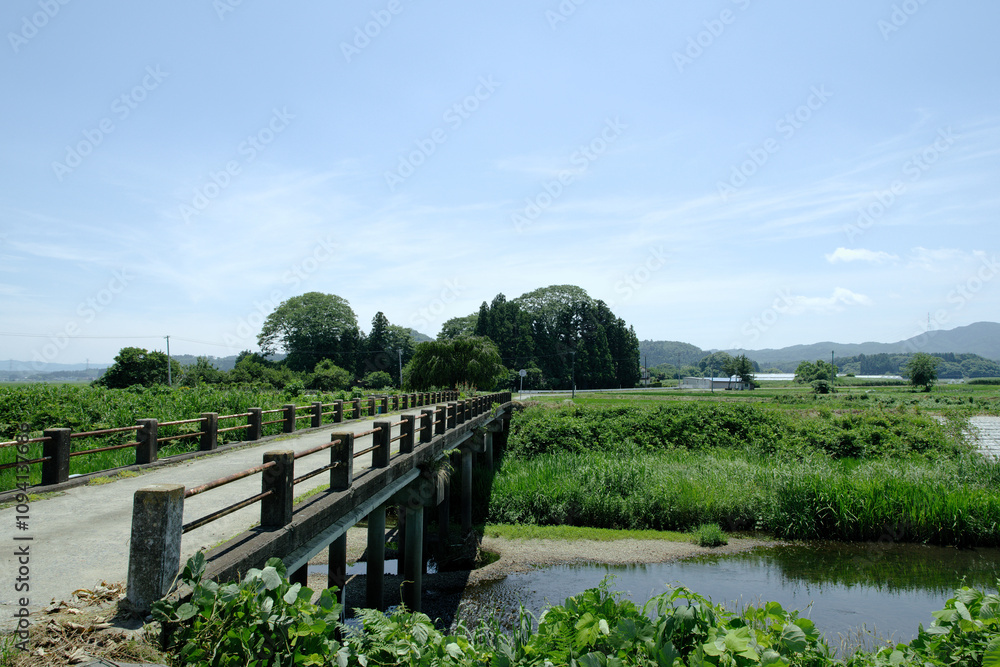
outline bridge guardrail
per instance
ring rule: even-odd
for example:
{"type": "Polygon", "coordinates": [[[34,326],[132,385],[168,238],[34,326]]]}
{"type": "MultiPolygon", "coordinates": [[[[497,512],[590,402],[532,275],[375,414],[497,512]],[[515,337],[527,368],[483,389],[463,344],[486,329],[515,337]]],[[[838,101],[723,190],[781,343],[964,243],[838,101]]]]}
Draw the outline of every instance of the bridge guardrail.
{"type": "MultiPolygon", "coordinates": [[[[161,422],[156,419],[139,419],[136,425],[79,432],[66,428],[44,429],[43,436],[22,441],[0,442],[0,451],[18,445],[43,443],[42,455],[31,459],[17,457],[16,461],[0,465],[0,471],[21,466],[42,465],[40,487],[66,483],[70,478],[70,459],[105,452],[134,448],[136,453],[134,465],[142,465],[172,458],[159,456],[160,444],[198,438],[198,452],[214,451],[218,446],[220,434],[246,430],[246,439],[240,442],[254,442],[263,438],[266,425],[281,424],[283,433],[293,433],[301,420],[309,419],[311,428],[322,427],[324,417],[333,417],[332,424],[338,424],[346,419],[360,419],[366,416],[372,417],[392,409],[397,410],[401,404],[406,408],[457,398],[457,392],[442,392],[371,396],[364,399],[339,400],[329,403],[314,402],[300,406],[290,404],[274,409],[251,408],[246,412],[220,416],[217,412],[206,412],[195,418],[161,422]],[[73,448],[75,440],[96,438],[117,438],[130,431],[138,434],[135,440],[91,448],[73,448]],[[198,423],[198,430],[163,435],[161,429],[187,426],[198,423]],[[220,428],[218,423],[245,418],[247,423],[220,428]],[[265,420],[264,416],[281,413],[281,418],[265,420]],[[307,409],[309,414],[297,414],[307,409]]],[[[120,468],[109,468],[85,473],[91,476],[120,468]]],[[[172,456],[183,456],[191,453],[187,452],[172,456]]]]}
{"type": "Polygon", "coordinates": [[[509,403],[511,393],[503,392],[423,409],[420,415],[403,415],[399,422],[379,421],[372,429],[359,433],[332,433],[330,442],[296,453],[290,450],[275,450],[264,453],[261,465],[223,477],[190,489],[178,484],[147,487],[135,492],[129,562],[129,599],[143,606],[164,595],[170,583],[161,576],[148,575],[149,570],[154,569],[162,575],[165,555],[176,562],[166,566],[166,570],[178,571],[181,536],[239,510],[261,503],[260,522],[262,528],[280,528],[291,523],[294,516],[294,487],[325,472],[330,471],[329,493],[349,490],[353,483],[355,459],[372,452],[372,468],[387,468],[392,458],[391,443],[400,442],[396,456],[413,453],[418,436],[420,444],[429,443],[434,435],[440,435],[487,411],[494,402],[509,403]],[[186,499],[258,474],[263,474],[262,491],[187,523],[182,523],[186,499]],[[327,450],[331,451],[330,463],[295,477],[295,461],[327,450]],[[355,452],[356,439],[372,436],[372,445],[355,452]],[[392,429],[399,426],[400,434],[392,438],[392,429]]]}

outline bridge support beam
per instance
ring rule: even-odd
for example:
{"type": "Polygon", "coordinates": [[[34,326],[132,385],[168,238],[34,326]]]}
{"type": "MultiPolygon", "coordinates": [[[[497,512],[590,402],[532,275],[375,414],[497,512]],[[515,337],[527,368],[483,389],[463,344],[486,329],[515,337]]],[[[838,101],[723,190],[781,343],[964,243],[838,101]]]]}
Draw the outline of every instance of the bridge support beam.
{"type": "Polygon", "coordinates": [[[345,590],[347,578],[346,574],[347,566],[347,537],[346,532],[334,540],[329,546],[328,561],[328,587],[337,587],[337,599],[338,603],[343,604],[345,599],[345,590]]]}
{"type": "Polygon", "coordinates": [[[403,576],[404,580],[402,594],[404,604],[412,611],[421,611],[423,565],[424,509],[421,503],[411,504],[407,503],[405,515],[406,548],[403,563],[403,576]]]}
{"type": "Polygon", "coordinates": [[[386,506],[383,504],[371,512],[367,517],[368,527],[366,593],[366,606],[378,610],[384,610],[384,578],[386,506]]]}
{"type": "Polygon", "coordinates": [[[473,453],[470,447],[465,447],[461,450],[462,464],[462,486],[461,509],[461,524],[463,537],[472,531],[472,497],[473,453]]]}
{"type": "Polygon", "coordinates": [[[494,470],[494,434],[488,430],[484,435],[485,453],[485,459],[488,472],[492,474],[494,470]]]}
{"type": "MultiPolygon", "coordinates": [[[[442,555],[447,554],[450,548],[449,524],[450,522],[450,480],[444,479],[439,481],[438,496],[438,552],[442,555]]],[[[440,555],[437,560],[440,562],[440,555]]]]}

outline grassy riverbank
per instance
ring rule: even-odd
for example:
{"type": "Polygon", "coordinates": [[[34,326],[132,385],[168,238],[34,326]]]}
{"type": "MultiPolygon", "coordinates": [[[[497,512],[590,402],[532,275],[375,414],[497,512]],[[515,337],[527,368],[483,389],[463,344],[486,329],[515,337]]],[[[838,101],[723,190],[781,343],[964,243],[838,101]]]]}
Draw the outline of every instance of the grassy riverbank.
{"type": "Polygon", "coordinates": [[[878,410],[826,415],[791,413],[754,405],[688,403],[653,407],[534,407],[515,417],[504,463],[493,480],[488,519],[497,523],[583,526],[612,529],[689,531],[703,523],[717,523],[729,531],[760,531],[788,539],[889,540],[965,546],[1000,546],[1000,464],[985,461],[961,442],[957,434],[961,422],[949,426],[923,416],[878,410]]]}

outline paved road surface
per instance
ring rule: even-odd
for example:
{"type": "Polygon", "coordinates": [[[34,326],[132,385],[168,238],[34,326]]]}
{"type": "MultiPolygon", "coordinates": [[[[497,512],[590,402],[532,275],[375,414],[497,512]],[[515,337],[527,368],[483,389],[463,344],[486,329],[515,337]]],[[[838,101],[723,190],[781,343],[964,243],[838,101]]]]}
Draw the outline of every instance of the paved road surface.
{"type": "MultiPolygon", "coordinates": [[[[17,599],[28,594],[32,611],[47,607],[53,599],[71,601],[74,589],[94,587],[103,581],[123,582],[127,574],[133,493],[138,489],[151,484],[178,483],[190,488],[261,464],[264,452],[279,449],[304,450],[329,441],[333,431],[363,432],[372,428],[373,418],[339,424],[268,440],[256,445],[148,470],[136,477],[118,480],[108,484],[79,486],[54,497],[30,503],[29,530],[16,530],[16,508],[0,509],[0,550],[3,566],[0,588],[0,629],[11,629],[17,599]],[[14,588],[19,566],[14,550],[23,545],[30,546],[30,593],[18,592],[14,588]],[[30,536],[33,540],[16,542],[12,538],[30,536]]],[[[260,520],[258,503],[183,535],[182,561],[200,549],[214,546],[246,530],[260,520]]],[[[260,492],[261,476],[255,475],[193,497],[185,502],[184,522],[188,522],[260,492]]],[[[329,449],[296,461],[297,474],[321,467],[330,461],[329,449]]],[[[298,495],[327,482],[330,476],[322,474],[295,486],[298,495]]],[[[355,459],[355,471],[370,467],[371,453],[355,459]]],[[[420,414],[419,409],[378,417],[397,423],[401,414],[420,414]]],[[[364,437],[355,449],[367,448],[371,437],[364,437]]]]}

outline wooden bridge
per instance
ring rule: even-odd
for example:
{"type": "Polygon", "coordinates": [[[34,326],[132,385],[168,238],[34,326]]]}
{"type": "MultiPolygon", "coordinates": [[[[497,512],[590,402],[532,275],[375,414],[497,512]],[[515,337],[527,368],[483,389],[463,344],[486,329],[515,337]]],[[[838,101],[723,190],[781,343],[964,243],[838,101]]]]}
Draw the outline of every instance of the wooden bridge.
{"type": "Polygon", "coordinates": [[[449,477],[440,471],[440,463],[454,450],[461,451],[461,525],[464,534],[472,529],[473,454],[479,452],[492,466],[494,446],[504,442],[509,425],[511,394],[498,393],[421,409],[420,415],[402,415],[399,421],[375,420],[370,430],[356,433],[334,430],[328,442],[297,452],[286,448],[265,452],[259,465],[192,488],[179,484],[156,484],[139,489],[134,496],[127,585],[128,599],[136,608],[148,610],[153,602],[168,594],[180,567],[182,535],[250,506],[260,504],[260,525],[206,552],[206,576],[220,581],[237,579],[251,568],[262,568],[269,557],[281,557],[294,580],[305,584],[308,561],[324,549],[329,549],[328,586],[337,586],[342,597],[346,579],[346,531],[361,520],[367,520],[368,532],[366,606],[383,609],[386,507],[396,504],[404,527],[399,558],[404,579],[403,602],[414,611],[421,608],[422,580],[426,561],[425,508],[437,507],[439,529],[447,536],[451,490],[449,477]],[[261,478],[261,492],[184,523],[184,501],[259,474],[261,478]],[[330,488],[298,504],[293,503],[296,485],[327,474],[330,488]],[[371,467],[357,471],[355,461],[370,455],[371,467]],[[305,463],[323,457],[322,465],[305,463]]]}

